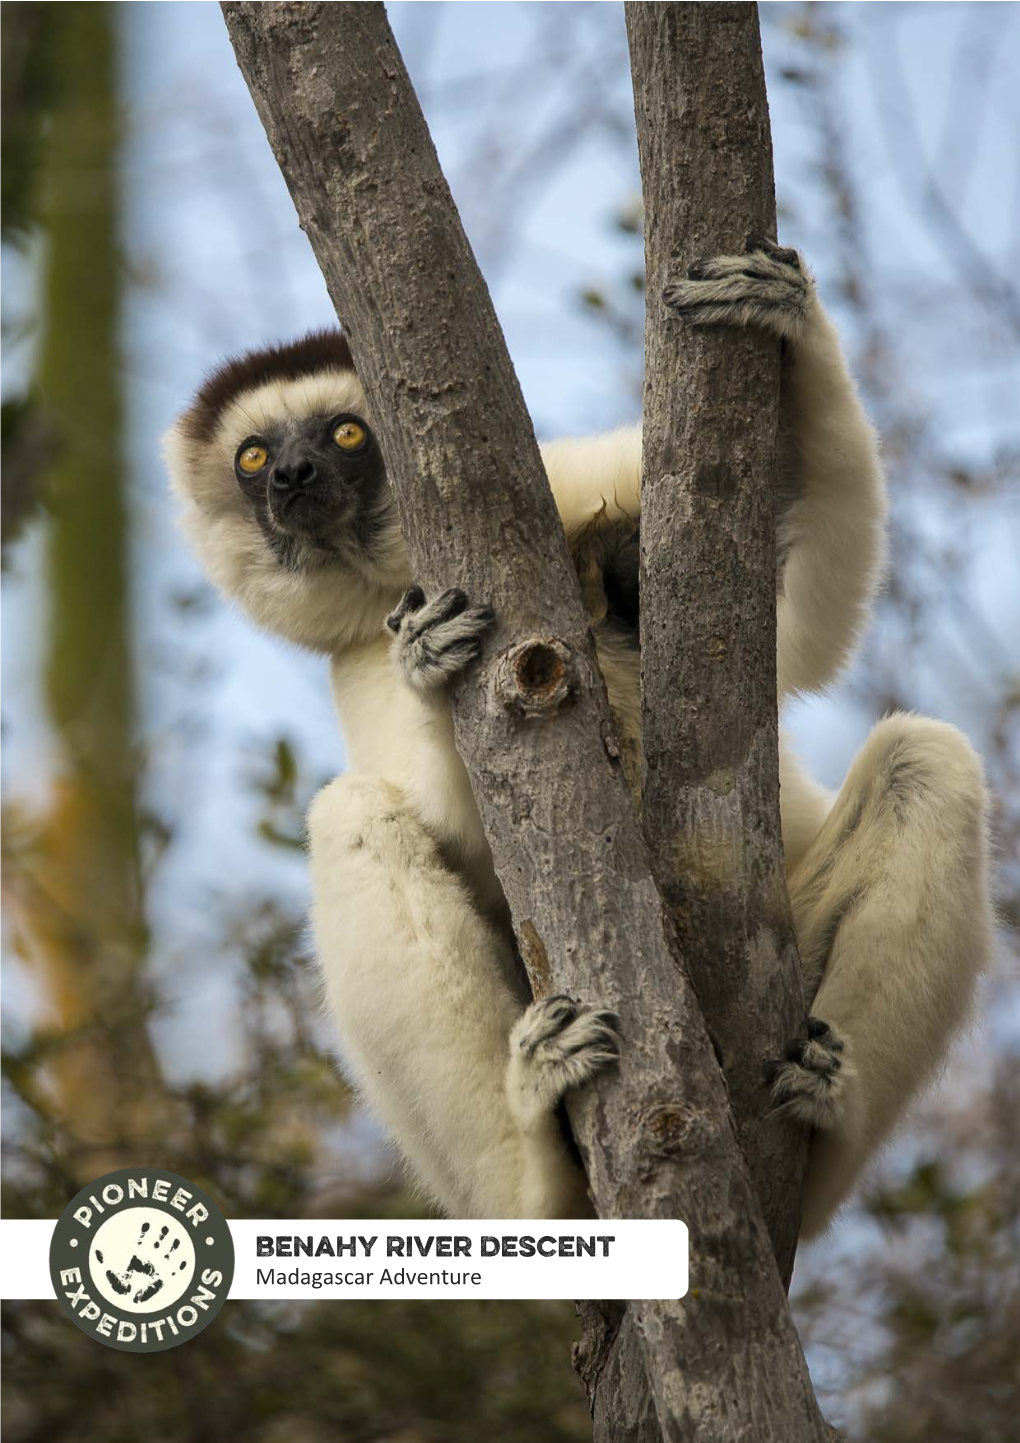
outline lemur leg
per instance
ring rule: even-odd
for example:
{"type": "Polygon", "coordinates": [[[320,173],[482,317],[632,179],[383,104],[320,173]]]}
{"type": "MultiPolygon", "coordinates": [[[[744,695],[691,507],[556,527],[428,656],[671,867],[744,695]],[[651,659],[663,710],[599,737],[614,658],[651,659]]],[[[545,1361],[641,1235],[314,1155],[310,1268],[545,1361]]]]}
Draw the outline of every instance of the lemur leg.
{"type": "Polygon", "coordinates": [[[670,308],[694,326],[749,326],[779,336],[786,342],[780,401],[780,493],[778,499],[778,548],[781,578],[777,603],[779,695],[820,688],[831,680],[845,660],[864,623],[880,572],[886,502],[877,442],[846,365],[836,331],[822,307],[812,279],[796,252],[758,238],[747,255],[717,257],[691,265],[688,276],[668,288],[665,297],[670,308]]]}
{"type": "Polygon", "coordinates": [[[773,1096],[814,1128],[804,1199],[803,1235],[810,1238],[824,1228],[866,1162],[888,1134],[912,1098],[944,1062],[952,1036],[967,1019],[977,975],[989,962],[993,945],[993,920],[989,897],[986,801],[981,764],[963,736],[949,725],[899,713],[876,726],[855,761],[817,837],[793,870],[790,887],[796,930],[808,986],[821,977],[805,1036],[792,1043],[774,1075],[773,1096]]]}
{"type": "Polygon", "coordinates": [[[317,796],[309,816],[314,932],[328,1000],[356,1086],[399,1146],[426,1188],[451,1215],[491,1217],[586,1215],[586,1184],[559,1133],[555,1107],[567,1089],[582,1085],[616,1056],[615,1037],[607,1017],[560,998],[534,1004],[524,1012],[507,979],[513,972],[508,943],[476,911],[464,886],[397,789],[381,779],[357,775],[338,778],[317,796]]]}

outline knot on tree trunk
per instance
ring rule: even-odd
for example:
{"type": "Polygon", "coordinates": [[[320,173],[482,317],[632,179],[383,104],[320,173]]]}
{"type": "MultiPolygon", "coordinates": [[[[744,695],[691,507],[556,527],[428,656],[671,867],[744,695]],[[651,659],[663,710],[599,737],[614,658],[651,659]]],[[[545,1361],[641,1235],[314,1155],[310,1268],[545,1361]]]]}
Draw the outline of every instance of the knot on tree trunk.
{"type": "Polygon", "coordinates": [[[641,1133],[644,1150],[652,1157],[657,1158],[682,1156],[692,1158],[708,1152],[713,1144],[713,1129],[702,1109],[685,1104],[667,1104],[648,1109],[641,1118],[641,1133]]]}
{"type": "Polygon", "coordinates": [[[501,704],[528,719],[539,719],[553,715],[572,698],[576,691],[577,669],[571,649],[559,639],[531,637],[507,650],[497,661],[494,680],[496,695],[501,704]]]}

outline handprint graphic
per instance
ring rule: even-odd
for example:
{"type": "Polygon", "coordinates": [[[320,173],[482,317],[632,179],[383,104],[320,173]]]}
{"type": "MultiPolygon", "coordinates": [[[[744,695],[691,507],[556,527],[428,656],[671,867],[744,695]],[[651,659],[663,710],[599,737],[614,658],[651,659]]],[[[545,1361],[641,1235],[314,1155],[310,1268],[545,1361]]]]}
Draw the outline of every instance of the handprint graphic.
{"type": "MultiPolygon", "coordinates": [[[[181,1240],[178,1236],[167,1246],[162,1258],[157,1256],[170,1231],[169,1225],[163,1225],[155,1239],[145,1237],[153,1227],[148,1221],[141,1225],[136,1247],[124,1271],[118,1273],[108,1268],[105,1275],[110,1286],[120,1295],[131,1294],[131,1301],[136,1304],[146,1302],[164,1288],[164,1272],[169,1269],[173,1254],[181,1247],[181,1240]],[[151,1247],[153,1256],[139,1257],[147,1245],[151,1247]],[[166,1267],[156,1267],[161,1262],[166,1267]]],[[[106,1261],[101,1251],[96,1248],[96,1261],[103,1265],[106,1261]]],[[[179,1261],[178,1271],[186,1271],[187,1261],[179,1261]]]]}
{"type": "Polygon", "coordinates": [[[190,1283],[195,1270],[195,1251],[185,1223],[154,1209],[137,1207],[107,1221],[98,1231],[91,1250],[90,1268],[94,1282],[108,1300],[135,1312],[147,1312],[172,1305],[190,1283]]]}

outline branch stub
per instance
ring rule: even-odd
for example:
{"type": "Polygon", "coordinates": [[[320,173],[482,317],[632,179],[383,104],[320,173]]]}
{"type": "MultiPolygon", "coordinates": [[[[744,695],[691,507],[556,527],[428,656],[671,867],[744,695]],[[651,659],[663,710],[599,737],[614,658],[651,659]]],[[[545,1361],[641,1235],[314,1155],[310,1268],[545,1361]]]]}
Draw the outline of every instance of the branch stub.
{"type": "Polygon", "coordinates": [[[497,661],[494,678],[495,695],[501,704],[528,719],[543,719],[556,713],[576,693],[577,669],[571,648],[556,638],[530,637],[508,649],[497,661]]]}

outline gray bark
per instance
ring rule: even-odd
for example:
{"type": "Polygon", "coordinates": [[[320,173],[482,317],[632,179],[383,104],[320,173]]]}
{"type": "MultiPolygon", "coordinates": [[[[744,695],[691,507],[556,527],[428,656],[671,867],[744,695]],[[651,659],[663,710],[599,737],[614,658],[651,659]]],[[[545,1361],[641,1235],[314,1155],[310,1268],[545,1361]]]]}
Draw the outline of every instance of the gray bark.
{"type": "MultiPolygon", "coordinates": [[[[779,376],[779,343],[746,331],[692,331],[670,316],[662,295],[698,256],[743,251],[751,234],[775,235],[776,219],[769,118],[755,4],[628,4],[626,9],[644,197],[647,295],[642,497],[643,818],[661,893],[669,908],[707,1026],[720,1056],[740,1137],[786,1286],[793,1270],[807,1142],[806,1129],[770,1114],[765,1069],[803,1025],[805,1004],[786,886],[779,821],[775,609],[775,495],[779,376]]],[[[616,1333],[588,1328],[585,1364],[601,1386],[596,1398],[596,1437],[656,1443],[656,1428],[642,1383],[633,1319],[627,1315],[616,1333]]]]}
{"type": "Polygon", "coordinates": [[[785,1280],[789,1280],[796,1244],[808,1130],[771,1113],[765,1071],[803,1027],[806,1007],[786,884],[780,828],[776,688],[776,453],[780,361],[778,341],[747,330],[693,330],[671,316],[662,295],[699,255],[743,252],[751,234],[775,236],[776,221],[770,128],[756,4],[630,4],[626,5],[646,217],[646,369],[644,391],[641,592],[645,828],[656,870],[709,1031],[719,1049],[741,1140],[785,1280]]]}
{"type": "Polygon", "coordinates": [[[601,1216],[684,1218],[691,1222],[693,1290],[686,1299],[634,1304],[632,1310],[664,1438],[733,1443],[749,1439],[820,1443],[826,1438],[751,1179],[738,1144],[725,1088],[657,886],[622,774],[618,748],[577,586],[532,429],[484,282],[477,270],[381,4],[224,4],[235,52],[345,328],[378,425],[414,570],[429,591],[455,582],[495,606],[502,621],[482,663],[453,697],[456,731],[536,996],[561,989],[616,1009],[627,1046],[618,1072],[571,1103],[571,1119],[601,1216]]]}

